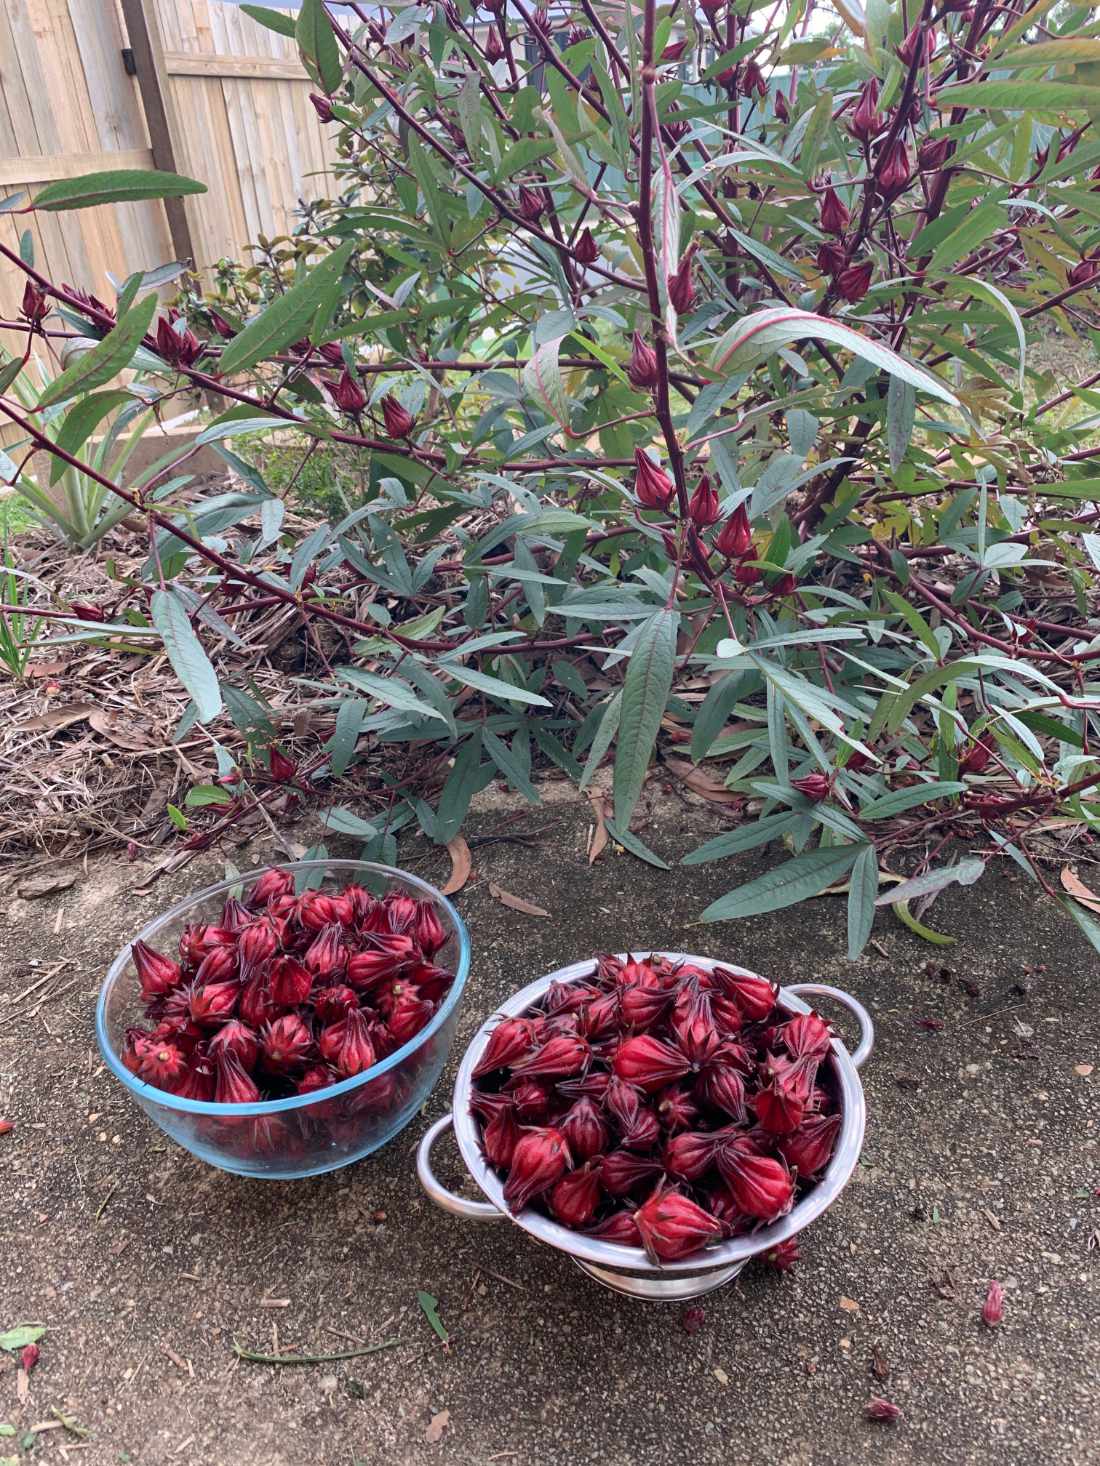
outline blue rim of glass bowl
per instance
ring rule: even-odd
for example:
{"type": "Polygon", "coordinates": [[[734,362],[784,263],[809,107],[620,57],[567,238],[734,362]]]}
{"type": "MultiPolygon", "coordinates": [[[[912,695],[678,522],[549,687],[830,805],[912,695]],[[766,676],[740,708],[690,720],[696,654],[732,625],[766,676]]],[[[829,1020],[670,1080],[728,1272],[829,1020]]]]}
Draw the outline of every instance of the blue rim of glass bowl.
{"type": "Polygon", "coordinates": [[[346,859],[289,862],[259,867],[208,887],[183,899],[148,923],[118,954],[108,970],[97,1004],[96,1032],[99,1049],[112,1072],[139,1098],[148,1099],[162,1107],[189,1114],[229,1117],[260,1116],[294,1111],[352,1092],[399,1065],[430,1039],[448,1019],[462,995],[470,966],[470,939],[464,921],[450,901],[438,889],[411,873],[385,865],[346,859]],[[365,872],[399,880],[412,886],[444,908],[459,938],[459,953],[451,988],[432,1021],[392,1054],[358,1075],[309,1094],[244,1104],[226,1104],[186,1099],[143,1082],[120,1062],[108,1035],[106,1013],[108,998],[130,962],[133,942],[152,939],[169,924],[219,894],[247,885],[272,867],[290,872],[332,871],[365,872]]]}

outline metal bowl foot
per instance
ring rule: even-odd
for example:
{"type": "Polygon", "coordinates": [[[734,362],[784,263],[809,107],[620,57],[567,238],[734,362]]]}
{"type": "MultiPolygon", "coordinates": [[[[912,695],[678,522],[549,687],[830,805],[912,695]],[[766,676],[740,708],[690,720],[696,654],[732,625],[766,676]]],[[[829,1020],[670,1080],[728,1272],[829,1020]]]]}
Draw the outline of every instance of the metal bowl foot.
{"type": "Polygon", "coordinates": [[[607,1268],[573,1257],[573,1261],[579,1269],[610,1290],[631,1297],[647,1301],[673,1303],[687,1301],[707,1294],[724,1285],[738,1275],[745,1264],[741,1262],[722,1268],[684,1276],[654,1277],[643,1276],[616,1269],[607,1268]]]}

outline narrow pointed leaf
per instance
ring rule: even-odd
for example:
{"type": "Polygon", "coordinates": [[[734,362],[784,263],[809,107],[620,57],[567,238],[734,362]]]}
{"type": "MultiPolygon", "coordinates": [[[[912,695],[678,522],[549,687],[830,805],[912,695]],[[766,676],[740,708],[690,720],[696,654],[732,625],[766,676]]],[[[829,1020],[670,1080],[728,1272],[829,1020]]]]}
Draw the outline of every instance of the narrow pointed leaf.
{"type": "Polygon", "coordinates": [[[613,780],[615,820],[622,829],[627,829],[643,785],[660,724],[672,685],[679,616],[674,611],[660,610],[641,626],[631,655],[624,683],[613,780]]]}

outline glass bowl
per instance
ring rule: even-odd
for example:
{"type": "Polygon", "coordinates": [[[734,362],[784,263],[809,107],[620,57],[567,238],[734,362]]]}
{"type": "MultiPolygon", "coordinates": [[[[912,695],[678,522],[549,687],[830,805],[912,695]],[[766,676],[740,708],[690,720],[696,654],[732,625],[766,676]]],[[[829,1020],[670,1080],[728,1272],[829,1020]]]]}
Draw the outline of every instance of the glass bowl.
{"type": "MultiPolygon", "coordinates": [[[[318,1092],[247,1104],[222,1104],[182,1098],[143,1082],[124,1065],[120,1056],[127,1028],[143,1019],[143,1002],[129,942],[111,964],[98,1001],[96,1019],[97,1040],[106,1063],[142,1108],[167,1135],[205,1162],[241,1175],[285,1180],[323,1173],[356,1162],[388,1142],[410,1122],[438,1080],[450,1049],[469,966],[469,933],[455,908],[437,889],[413,875],[387,866],[354,860],[327,859],[283,863],[276,868],[292,873],[298,890],[310,887],[323,891],[357,881],[376,892],[398,890],[432,903],[448,937],[434,960],[454,973],[454,982],[429,1022],[404,1045],[364,1072],[318,1092]]],[[[174,950],[183,926],[195,920],[218,921],[225,899],[272,867],[262,867],[212,885],[184,899],[150,922],[135,937],[161,950],[174,950]]]]}

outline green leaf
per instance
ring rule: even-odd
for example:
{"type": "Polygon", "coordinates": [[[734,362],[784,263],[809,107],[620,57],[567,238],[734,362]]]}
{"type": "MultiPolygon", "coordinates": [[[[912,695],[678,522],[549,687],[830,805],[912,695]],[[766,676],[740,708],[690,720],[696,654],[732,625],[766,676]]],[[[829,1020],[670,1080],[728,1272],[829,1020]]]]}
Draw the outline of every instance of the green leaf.
{"type": "Polygon", "coordinates": [[[607,703],[589,750],[579,785],[581,790],[585,789],[605,756],[618,730],[621,714],[623,690],[619,689],[607,703]]]}
{"type": "Polygon", "coordinates": [[[977,857],[968,857],[954,864],[928,871],[921,875],[905,881],[894,887],[875,901],[876,906],[894,905],[900,902],[907,902],[921,896],[937,892],[952,884],[969,885],[975,883],[985,872],[985,862],[977,857]]]}
{"type": "Polygon", "coordinates": [[[440,669],[447,675],[467,685],[494,697],[538,706],[551,707],[552,705],[547,699],[524,688],[516,686],[502,679],[467,667],[457,662],[450,662],[440,669]]]}
{"type": "MultiPolygon", "coordinates": [[[[987,203],[964,215],[962,221],[934,248],[929,269],[945,273],[979,244],[997,234],[1006,225],[1006,212],[1000,204],[987,203]]],[[[919,238],[914,244],[914,251],[919,254],[920,246],[919,238]]]]}
{"type": "Polygon", "coordinates": [[[392,675],[383,677],[357,668],[342,667],[338,674],[341,678],[383,704],[396,709],[413,713],[418,716],[445,722],[440,712],[416,696],[404,681],[392,675]]]}
{"type": "Polygon", "coordinates": [[[220,360],[220,372],[224,377],[238,372],[278,352],[310,331],[322,303],[329,295],[333,283],[338,282],[348,261],[360,244],[354,238],[338,247],[284,293],[278,296],[250,323],[227,343],[220,360]]]}
{"type": "Polygon", "coordinates": [[[15,357],[0,368],[0,393],[4,393],[20,374],[26,364],[20,357],[15,357]]]}
{"type": "Polygon", "coordinates": [[[702,864],[760,846],[794,829],[804,817],[800,811],[782,811],[741,826],[713,838],[682,858],[681,864],[688,865],[702,864]]]}
{"type": "Polygon", "coordinates": [[[793,342],[808,339],[826,340],[845,349],[916,388],[957,407],[958,399],[940,380],[888,348],[863,336],[847,325],[809,312],[789,307],[775,307],[755,312],[740,320],[723,335],[714,349],[711,363],[712,369],[744,371],[793,342]]]}
{"type": "Polygon", "coordinates": [[[905,458],[911,440],[916,410],[916,394],[912,385],[895,376],[891,376],[888,384],[887,407],[887,432],[890,468],[896,472],[905,458]]]}
{"type": "Polygon", "coordinates": [[[105,336],[93,347],[82,353],[57,377],[46,387],[38,401],[38,409],[66,400],[80,392],[89,392],[105,384],[131,363],[159,305],[156,295],[150,295],[138,304],[105,336]]]}
{"type": "Polygon", "coordinates": [[[924,940],[932,944],[940,946],[947,946],[956,944],[957,938],[936,931],[925,925],[912,915],[906,902],[901,901],[891,907],[892,912],[906,927],[924,940]]]}
{"type": "Polygon", "coordinates": [[[885,819],[909,809],[943,798],[964,793],[967,786],[963,782],[946,780],[918,784],[895,790],[868,801],[860,810],[860,818],[870,820],[885,819]]]}
{"type": "Polygon", "coordinates": [[[289,38],[295,38],[295,20],[293,16],[262,6],[251,4],[240,4],[240,10],[258,23],[275,32],[289,38]]]}
{"type": "Polygon", "coordinates": [[[989,79],[940,88],[935,97],[935,106],[942,110],[960,106],[977,108],[981,110],[1054,111],[1100,108],[1100,86],[1084,85],[1066,81],[1002,81],[989,79]]]}
{"type": "Polygon", "coordinates": [[[156,590],[151,597],[150,614],[153,625],[162,637],[167,655],[175,673],[196,704],[199,722],[207,723],[222,711],[222,698],[216,673],[192,627],[186,610],[173,590],[156,590]]]}
{"type": "Polygon", "coordinates": [[[360,699],[349,698],[342,701],[337,711],[333,733],[327,745],[333,774],[338,778],[345,774],[353,759],[367,706],[366,702],[360,699]]]}
{"type": "Polygon", "coordinates": [[[629,830],[624,830],[612,819],[605,816],[605,825],[612,838],[625,849],[647,863],[660,869],[667,870],[671,869],[670,865],[646,846],[642,841],[629,830]]]}
{"type": "MultiPolygon", "coordinates": [[[[74,455],[78,454],[81,447],[103,419],[116,408],[134,400],[130,393],[121,389],[89,394],[75,402],[68,412],[55,438],[56,446],[74,455]]],[[[61,457],[54,457],[51,462],[50,483],[54,483],[69,467],[61,457]]]]}
{"type": "Polygon", "coordinates": [[[1089,912],[1075,901],[1071,900],[1061,900],[1060,902],[1096,951],[1100,953],[1100,925],[1089,912]]]}
{"type": "Polygon", "coordinates": [[[971,293],[986,294],[1006,316],[1012,325],[1017,339],[1018,355],[1017,388],[1022,392],[1025,386],[1026,376],[1026,335],[1021,316],[1009,298],[995,285],[980,277],[967,275],[964,286],[959,286],[960,291],[964,288],[971,293]]]}
{"type": "Polygon", "coordinates": [[[342,83],[342,66],[339,46],[332,25],[321,0],[303,0],[295,29],[295,37],[304,60],[311,64],[326,93],[337,93],[342,83]]]}
{"type": "Polygon", "coordinates": [[[482,729],[482,744],[511,787],[521,793],[530,804],[541,804],[541,798],[526,772],[505,743],[487,728],[482,729]]]}
{"type": "Polygon", "coordinates": [[[224,805],[232,802],[232,797],[226,788],[216,785],[205,784],[193,786],[188,792],[184,801],[185,806],[192,807],[203,807],[213,804],[224,805]]]}
{"type": "Polygon", "coordinates": [[[640,626],[624,680],[613,780],[615,821],[622,828],[627,830],[642,787],[672,686],[679,615],[664,608],[654,614],[640,626]]]}
{"type": "Polygon", "coordinates": [[[879,882],[879,873],[877,856],[874,846],[868,844],[861,851],[852,869],[849,885],[847,912],[848,946],[847,955],[850,961],[857,959],[866,945],[873,927],[875,904],[879,882]]]}
{"type": "Polygon", "coordinates": [[[711,687],[696,714],[692,732],[691,757],[694,763],[701,763],[721,731],[729,714],[752,680],[752,672],[729,674],[717,680],[711,687]]]}
{"type": "Polygon", "coordinates": [[[417,1299],[431,1327],[444,1344],[449,1343],[449,1334],[440,1318],[438,1310],[438,1300],[432,1295],[424,1291],[417,1291],[417,1299]]]}
{"type": "Polygon", "coordinates": [[[356,815],[348,809],[334,807],[321,812],[321,818],[326,827],[338,833],[346,834],[365,841],[375,838],[379,833],[376,826],[356,815]]]}
{"type": "Polygon", "coordinates": [[[729,920],[765,913],[784,908],[816,895],[842,877],[851,869],[864,847],[855,845],[816,849],[797,856],[775,869],[724,896],[706,908],[699,920],[706,922],[729,920]]]}
{"type": "Polygon", "coordinates": [[[18,1351],[27,1346],[38,1342],[46,1333],[45,1326],[30,1324],[19,1324],[0,1335],[0,1349],[12,1352],[18,1351]]]}
{"type": "Polygon", "coordinates": [[[118,202],[129,202],[159,198],[174,198],[207,192],[206,185],[190,178],[157,170],[108,170],[56,181],[49,184],[35,196],[33,208],[54,211],[83,208],[118,202]]]}
{"type": "Polygon", "coordinates": [[[556,337],[539,346],[523,370],[523,381],[526,390],[561,427],[566,428],[569,423],[569,401],[562,378],[558,360],[560,344],[564,337],[556,337]]]}

